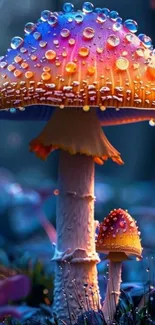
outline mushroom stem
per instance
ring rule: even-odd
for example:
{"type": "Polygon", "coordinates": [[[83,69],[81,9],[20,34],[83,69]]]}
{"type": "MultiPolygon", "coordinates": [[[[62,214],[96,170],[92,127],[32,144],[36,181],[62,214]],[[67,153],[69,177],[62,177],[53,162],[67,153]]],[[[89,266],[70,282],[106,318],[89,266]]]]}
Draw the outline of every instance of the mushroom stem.
{"type": "Polygon", "coordinates": [[[99,258],[95,248],[95,233],[94,210],[94,164],[93,157],[78,154],[76,155],[72,155],[64,151],[60,151],[59,170],[59,179],[58,181],[59,193],[57,205],[57,219],[56,223],[57,231],[57,243],[56,252],[53,260],[56,261],[55,287],[54,298],[54,304],[53,308],[59,318],[66,321],[67,325],[70,324],[68,309],[77,316],[80,308],[84,310],[89,307],[97,310],[100,298],[99,297],[99,293],[96,264],[99,262],[99,258]],[[89,293],[89,297],[87,297],[86,292],[91,286],[94,295],[89,293]],[[63,290],[65,290],[66,298],[63,294],[63,290]],[[86,289],[84,286],[86,283],[86,289]]]}
{"type": "Polygon", "coordinates": [[[108,323],[108,321],[113,321],[116,312],[116,308],[118,304],[120,295],[121,275],[122,266],[122,262],[115,262],[110,260],[109,263],[109,276],[106,294],[103,307],[102,309],[104,316],[106,322],[108,323]]]}

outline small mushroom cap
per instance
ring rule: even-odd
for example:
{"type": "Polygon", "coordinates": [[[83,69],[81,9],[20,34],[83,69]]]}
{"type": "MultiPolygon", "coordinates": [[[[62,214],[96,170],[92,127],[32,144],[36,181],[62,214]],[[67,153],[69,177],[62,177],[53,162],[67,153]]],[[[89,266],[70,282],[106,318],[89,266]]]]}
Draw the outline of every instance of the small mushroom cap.
{"type": "Polygon", "coordinates": [[[104,220],[100,225],[99,232],[96,244],[96,248],[97,252],[108,254],[109,253],[124,253],[128,256],[132,255],[141,258],[142,250],[140,239],[140,234],[138,228],[134,219],[130,216],[128,212],[122,209],[116,209],[110,212],[110,213],[104,220]]]}
{"type": "MultiPolygon", "coordinates": [[[[43,11],[40,19],[36,24],[30,23],[26,24],[25,29],[25,36],[23,40],[21,37],[14,37],[11,42],[11,47],[5,56],[0,58],[0,85],[1,91],[0,108],[5,109],[15,107],[35,105],[41,104],[64,107],[73,106],[84,107],[84,110],[88,110],[90,106],[96,106],[102,109],[105,107],[123,107],[149,110],[148,118],[150,119],[152,113],[155,109],[155,51],[153,50],[150,38],[143,34],[136,37],[137,25],[133,20],[128,20],[123,23],[117,12],[106,9],[101,10],[94,10],[92,3],[84,3],[82,11],[74,11],[73,5],[69,4],[64,4],[64,11],[59,13],[53,13],[47,10],[43,11]]],[[[140,114],[137,119],[141,119],[140,114]]]]}

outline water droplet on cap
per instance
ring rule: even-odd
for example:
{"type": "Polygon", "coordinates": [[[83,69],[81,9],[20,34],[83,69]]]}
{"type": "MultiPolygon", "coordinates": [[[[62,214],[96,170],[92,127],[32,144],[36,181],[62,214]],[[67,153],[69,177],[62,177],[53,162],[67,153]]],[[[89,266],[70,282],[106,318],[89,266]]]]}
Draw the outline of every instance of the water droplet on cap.
{"type": "Polygon", "coordinates": [[[85,47],[81,47],[79,50],[79,55],[83,57],[87,57],[89,54],[89,48],[85,47]]]}
{"type": "Polygon", "coordinates": [[[63,8],[64,12],[69,13],[73,11],[74,9],[74,5],[71,3],[66,2],[65,4],[64,2],[63,8]]]}
{"type": "Polygon", "coordinates": [[[52,50],[49,50],[45,52],[45,56],[47,60],[51,60],[51,61],[55,59],[56,57],[56,52],[52,50]]]}
{"type": "Polygon", "coordinates": [[[28,71],[25,73],[25,77],[28,79],[32,78],[34,75],[32,71],[28,71]]]}
{"type": "Polygon", "coordinates": [[[76,19],[74,20],[78,23],[81,23],[82,22],[84,18],[82,14],[76,14],[74,19],[76,19]]]}
{"type": "Polygon", "coordinates": [[[33,36],[36,40],[39,40],[41,38],[41,34],[39,32],[35,32],[34,31],[33,36]]]}
{"type": "Polygon", "coordinates": [[[109,17],[110,15],[110,19],[114,21],[116,21],[119,15],[118,12],[114,11],[111,11],[109,17]]]}
{"type": "Polygon", "coordinates": [[[71,38],[71,40],[70,38],[68,42],[70,45],[74,45],[75,43],[75,39],[71,38]]]}
{"type": "Polygon", "coordinates": [[[47,21],[50,17],[52,13],[50,12],[52,11],[46,10],[45,10],[41,12],[41,20],[43,21],[47,21]]]}
{"type": "Polygon", "coordinates": [[[110,13],[110,10],[107,8],[103,8],[102,10],[102,14],[103,13],[108,17],[110,13]]]}
{"type": "Polygon", "coordinates": [[[95,8],[94,12],[98,13],[102,13],[102,9],[97,7],[98,8],[95,8]]]}
{"type": "Polygon", "coordinates": [[[70,30],[65,28],[61,30],[60,35],[64,38],[68,37],[70,34],[70,30]]]}
{"type": "Polygon", "coordinates": [[[83,36],[87,39],[92,39],[93,38],[95,34],[95,30],[94,29],[90,27],[86,27],[83,32],[83,36]]]}
{"type": "Polygon", "coordinates": [[[28,34],[32,33],[36,28],[36,25],[34,23],[30,22],[29,22],[25,25],[24,30],[24,32],[28,34]]]}
{"type": "Polygon", "coordinates": [[[71,74],[75,73],[76,71],[76,67],[77,69],[76,63],[72,62],[68,62],[66,66],[66,71],[71,74]]]}
{"type": "Polygon", "coordinates": [[[41,78],[46,81],[49,80],[50,80],[51,76],[52,75],[48,72],[44,72],[41,74],[41,78]]]}
{"type": "Polygon", "coordinates": [[[116,62],[116,66],[118,69],[123,71],[128,69],[129,65],[129,61],[125,58],[123,57],[121,57],[117,59],[116,62]]]}
{"type": "Polygon", "coordinates": [[[91,13],[94,9],[94,5],[93,4],[89,2],[85,2],[83,5],[82,10],[83,12],[87,14],[87,13],[91,13]]]}
{"type": "Polygon", "coordinates": [[[94,74],[96,70],[97,69],[93,66],[89,66],[88,69],[88,74],[90,75],[94,75],[94,74]]]}
{"type": "Polygon", "coordinates": [[[137,56],[140,57],[144,57],[144,49],[142,48],[138,48],[136,51],[137,56]]]}
{"type": "Polygon", "coordinates": [[[112,28],[114,32],[115,31],[119,31],[122,27],[122,24],[118,22],[117,22],[115,23],[114,23],[112,28]]]}
{"type": "Polygon", "coordinates": [[[126,27],[130,32],[135,33],[136,33],[138,29],[138,25],[136,21],[129,19],[124,22],[124,27],[126,27]]]}
{"type": "Polygon", "coordinates": [[[17,49],[23,44],[24,40],[20,37],[16,36],[17,37],[12,38],[11,43],[11,48],[15,50],[17,49]]]}
{"type": "Polygon", "coordinates": [[[118,37],[114,35],[110,35],[107,40],[108,45],[112,46],[110,47],[115,47],[119,45],[120,44],[120,40],[119,37],[118,37]]]}
{"type": "Polygon", "coordinates": [[[50,18],[49,16],[48,21],[49,25],[54,26],[57,24],[58,20],[57,16],[55,15],[50,15],[50,18]]]}
{"type": "Polygon", "coordinates": [[[97,17],[96,20],[97,22],[102,24],[103,23],[106,21],[107,17],[104,13],[100,13],[97,17]]]}
{"type": "Polygon", "coordinates": [[[150,37],[145,35],[146,34],[139,34],[138,37],[144,44],[147,48],[150,48],[152,45],[152,41],[150,37]]]}
{"type": "Polygon", "coordinates": [[[42,48],[46,47],[47,43],[46,41],[40,41],[39,44],[40,47],[42,48]]]}

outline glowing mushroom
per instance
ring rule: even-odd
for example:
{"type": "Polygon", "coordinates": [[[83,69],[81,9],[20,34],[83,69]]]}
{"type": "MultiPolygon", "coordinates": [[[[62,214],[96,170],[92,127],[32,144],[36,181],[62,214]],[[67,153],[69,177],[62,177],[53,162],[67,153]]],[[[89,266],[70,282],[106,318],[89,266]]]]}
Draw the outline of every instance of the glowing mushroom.
{"type": "MultiPolygon", "coordinates": [[[[60,149],[59,184],[59,190],[57,216],[57,253],[55,257],[57,264],[55,287],[55,307],[59,317],[66,318],[67,303],[61,294],[64,283],[68,289],[71,285],[71,279],[75,278],[82,296],[84,295],[83,282],[93,285],[94,291],[98,292],[96,264],[98,260],[98,256],[95,251],[94,200],[94,161],[101,164],[109,158],[119,164],[123,163],[119,153],[108,141],[103,132],[101,126],[148,120],[154,121],[155,117],[155,54],[151,44],[151,40],[143,34],[135,36],[137,25],[133,20],[122,21],[116,12],[107,9],[95,10],[93,4],[85,2],[81,11],[74,11],[74,6],[68,3],[64,3],[63,12],[53,13],[47,10],[43,11],[40,20],[36,23],[27,23],[25,27],[25,38],[13,37],[10,48],[0,62],[0,86],[1,90],[0,101],[1,118],[17,120],[49,120],[44,129],[38,137],[30,143],[30,150],[36,153],[36,155],[44,159],[55,149],[60,149]],[[65,276],[68,268],[64,261],[70,260],[71,270],[70,275],[65,276]],[[61,262],[63,267],[59,268],[61,262]]],[[[71,298],[70,304],[77,314],[78,306],[75,299],[71,298]]]]}
{"type": "Polygon", "coordinates": [[[109,259],[109,277],[106,295],[103,306],[103,311],[106,322],[107,320],[113,321],[116,310],[116,307],[119,301],[121,280],[122,261],[129,259],[129,256],[135,256],[139,259],[141,259],[142,249],[140,239],[140,234],[138,228],[134,219],[130,216],[128,212],[121,209],[116,209],[111,211],[109,215],[104,219],[103,223],[100,224],[98,238],[97,237],[96,248],[97,252],[102,253],[108,254],[107,259],[109,259]]]}

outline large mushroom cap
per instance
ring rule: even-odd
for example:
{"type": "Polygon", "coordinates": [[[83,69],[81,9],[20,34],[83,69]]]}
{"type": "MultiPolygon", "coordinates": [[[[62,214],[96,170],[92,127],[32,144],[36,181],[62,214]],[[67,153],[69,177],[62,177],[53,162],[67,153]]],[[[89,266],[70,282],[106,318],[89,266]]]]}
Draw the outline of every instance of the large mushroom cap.
{"type": "Polygon", "coordinates": [[[36,24],[32,23],[25,24],[25,38],[14,37],[11,42],[10,48],[5,56],[1,57],[0,66],[0,86],[1,90],[0,107],[2,109],[42,104],[62,107],[67,106],[79,106],[87,110],[91,107],[96,106],[102,110],[106,107],[119,107],[134,108],[138,109],[143,108],[140,113],[134,116],[129,116],[119,120],[122,124],[124,120],[131,121],[154,118],[155,104],[155,53],[152,47],[151,39],[143,34],[136,36],[137,26],[136,22],[128,19],[123,23],[117,12],[106,9],[94,9],[93,4],[87,2],[83,4],[82,10],[74,11],[74,6],[68,3],[64,3],[63,12],[53,13],[47,10],[43,11],[39,20],[36,24]],[[143,114],[143,109],[147,110],[147,114],[143,114]]]}
{"type": "Polygon", "coordinates": [[[96,250],[101,253],[123,253],[127,255],[127,256],[132,255],[141,258],[142,250],[140,239],[140,234],[138,228],[134,219],[130,216],[128,212],[122,209],[116,209],[111,211],[109,215],[104,219],[103,223],[101,223],[97,240],[96,245],[96,250]]]}

